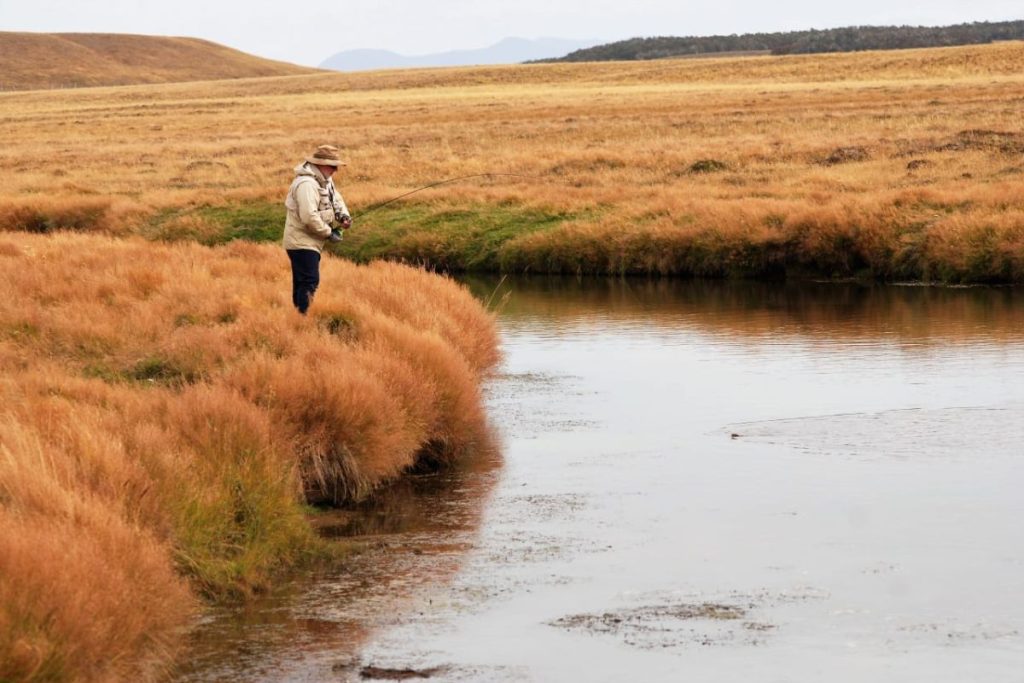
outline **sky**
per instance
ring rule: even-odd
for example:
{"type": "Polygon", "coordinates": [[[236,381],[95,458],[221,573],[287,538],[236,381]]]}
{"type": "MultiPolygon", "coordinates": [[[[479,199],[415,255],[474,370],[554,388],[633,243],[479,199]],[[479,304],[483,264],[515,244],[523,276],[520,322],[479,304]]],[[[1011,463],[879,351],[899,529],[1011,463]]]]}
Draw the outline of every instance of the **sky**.
{"type": "Polygon", "coordinates": [[[829,28],[853,25],[941,25],[974,21],[1024,20],[1023,0],[862,0],[839,2],[816,0],[717,0],[708,3],[689,0],[367,0],[317,0],[310,2],[263,0],[0,0],[0,31],[139,33],[203,38],[264,57],[313,66],[340,51],[359,48],[385,49],[407,55],[486,47],[506,37],[592,39],[608,42],[632,37],[666,35],[687,36],[829,28]]]}

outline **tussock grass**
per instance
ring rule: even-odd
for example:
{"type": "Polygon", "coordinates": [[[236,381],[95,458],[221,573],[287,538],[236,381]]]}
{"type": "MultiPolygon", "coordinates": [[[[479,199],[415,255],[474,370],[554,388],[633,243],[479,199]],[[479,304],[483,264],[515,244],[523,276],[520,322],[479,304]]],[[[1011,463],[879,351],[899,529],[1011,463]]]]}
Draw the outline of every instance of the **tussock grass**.
{"type": "Polygon", "coordinates": [[[477,179],[423,192],[360,221],[341,251],[356,258],[383,256],[455,268],[572,272],[622,272],[760,275],[778,273],[972,281],[1020,281],[1017,208],[1024,165],[1020,42],[984,46],[828,55],[471,68],[318,75],[203,83],[0,95],[5,114],[0,133],[0,230],[73,230],[219,243],[234,238],[268,240],[277,234],[282,196],[297,160],[319,141],[338,142],[350,164],[338,179],[353,211],[440,179],[490,171],[526,175],[477,179]],[[64,161],[59,168],[40,162],[56,149],[64,161]]]}
{"type": "Polygon", "coordinates": [[[0,283],[9,293],[0,308],[0,680],[147,680],[159,677],[174,652],[181,626],[196,607],[196,595],[241,595],[265,587],[276,572],[324,552],[303,516],[305,503],[357,500],[411,468],[450,462],[486,444],[489,437],[480,405],[479,379],[497,361],[494,323],[468,293],[446,279],[395,264],[356,265],[332,258],[324,266],[322,290],[306,318],[291,308],[287,262],[279,247],[239,243],[212,249],[192,243],[175,245],[65,232],[0,236],[0,283]]]}
{"type": "Polygon", "coordinates": [[[63,230],[86,232],[117,232],[117,227],[126,232],[128,227],[123,223],[118,227],[110,199],[94,198],[76,198],[70,201],[46,202],[28,200],[12,201],[0,207],[0,224],[7,230],[21,231],[42,234],[63,230]]]}
{"type": "Polygon", "coordinates": [[[901,191],[877,197],[877,202],[855,201],[814,206],[801,202],[759,199],[739,204],[715,206],[711,211],[697,202],[684,202],[666,216],[639,216],[630,230],[609,222],[570,224],[516,238],[500,246],[499,261],[503,270],[524,272],[653,274],[710,277],[784,277],[788,275],[871,278],[889,280],[935,280],[949,282],[1024,282],[1024,212],[1019,208],[1024,197],[1024,185],[1008,182],[966,188],[954,197],[926,190],[901,191]]]}

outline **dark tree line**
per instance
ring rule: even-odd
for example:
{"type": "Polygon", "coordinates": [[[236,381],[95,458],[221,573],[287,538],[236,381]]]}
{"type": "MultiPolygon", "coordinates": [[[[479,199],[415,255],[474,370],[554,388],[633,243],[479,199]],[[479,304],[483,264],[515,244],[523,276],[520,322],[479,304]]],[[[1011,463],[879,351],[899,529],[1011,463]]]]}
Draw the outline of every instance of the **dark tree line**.
{"type": "Polygon", "coordinates": [[[1006,22],[979,22],[941,27],[891,26],[886,27],[862,26],[822,30],[699,37],[665,37],[635,38],[576,51],[564,57],[545,61],[558,62],[629,60],[647,60],[671,57],[728,52],[767,52],[778,55],[933,47],[990,43],[994,41],[1024,39],[1024,21],[1006,22]]]}

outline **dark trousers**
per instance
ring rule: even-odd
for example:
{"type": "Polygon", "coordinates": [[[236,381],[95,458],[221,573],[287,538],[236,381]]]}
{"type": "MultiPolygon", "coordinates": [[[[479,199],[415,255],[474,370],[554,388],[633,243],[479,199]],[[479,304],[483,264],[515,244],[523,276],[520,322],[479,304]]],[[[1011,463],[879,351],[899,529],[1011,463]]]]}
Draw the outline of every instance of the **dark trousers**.
{"type": "Polygon", "coordinates": [[[298,250],[286,250],[291,263],[292,275],[292,302],[301,314],[305,315],[309,307],[311,298],[318,287],[320,278],[319,267],[321,255],[316,251],[302,249],[298,250]]]}

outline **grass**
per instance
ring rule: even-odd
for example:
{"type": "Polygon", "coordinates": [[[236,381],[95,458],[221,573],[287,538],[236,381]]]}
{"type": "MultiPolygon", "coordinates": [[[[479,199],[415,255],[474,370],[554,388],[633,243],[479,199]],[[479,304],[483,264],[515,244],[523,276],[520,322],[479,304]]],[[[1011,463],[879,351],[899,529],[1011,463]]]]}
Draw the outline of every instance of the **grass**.
{"type": "Polygon", "coordinates": [[[757,277],[852,277],[980,282],[1021,282],[1020,195],[1024,138],[1020,117],[1019,42],[983,46],[829,55],[498,67],[297,76],[281,78],[0,95],[6,118],[0,137],[0,229],[31,231],[73,230],[217,244],[233,239],[275,241],[279,236],[281,204],[294,164],[318,142],[338,142],[349,163],[337,179],[358,222],[339,252],[360,260],[378,256],[450,268],[538,272],[631,273],[757,277]],[[481,173],[513,173],[438,187],[358,220],[360,209],[440,179],[481,173]],[[79,141],[58,169],[36,161],[67,134],[79,141]]]}
{"type": "Polygon", "coordinates": [[[257,57],[213,43],[195,38],[92,33],[34,33],[0,32],[0,90],[22,90],[144,83],[156,83],[310,73],[311,69],[257,57]]]}
{"type": "MultiPolygon", "coordinates": [[[[442,271],[498,270],[501,266],[500,254],[503,245],[519,237],[559,226],[592,215],[593,211],[575,213],[550,211],[510,202],[496,204],[446,205],[442,203],[404,202],[378,210],[368,217],[359,219],[359,229],[348,232],[343,243],[330,248],[331,252],[359,263],[365,263],[381,258],[411,263],[442,271]]],[[[239,240],[255,242],[279,242],[285,213],[281,203],[255,200],[249,203],[164,210],[151,217],[143,232],[146,237],[167,242],[193,241],[212,246],[239,240]]]]}
{"type": "Polygon", "coordinates": [[[446,271],[499,270],[500,264],[499,253],[504,244],[521,236],[547,230],[579,218],[582,214],[554,212],[508,202],[499,204],[457,205],[407,203],[382,209],[360,221],[359,228],[348,232],[344,241],[336,249],[337,253],[358,262],[368,262],[377,258],[395,259],[446,271]]]}
{"type": "Polygon", "coordinates": [[[183,626],[198,608],[197,595],[221,600],[261,592],[282,572],[329,554],[306,520],[307,504],[355,501],[427,462],[442,466],[470,456],[490,442],[478,391],[481,378],[497,360],[494,320],[461,286],[420,270],[383,262],[361,267],[329,256],[323,266],[323,284],[307,318],[292,309],[286,262],[278,246],[238,243],[212,248],[190,243],[167,244],[66,232],[0,237],[0,284],[18,295],[0,302],[0,626],[0,680],[153,680],[161,677],[176,651],[183,626]]]}
{"type": "MultiPolygon", "coordinates": [[[[892,195],[875,204],[850,201],[844,205],[815,207],[776,200],[752,200],[744,206],[723,207],[709,212],[693,204],[681,220],[669,214],[625,230],[602,224],[566,225],[555,230],[519,238],[504,246],[502,268],[510,271],[597,274],[650,274],[705,277],[753,277],[757,278],[816,277],[936,281],[960,283],[1000,283],[1024,281],[1024,253],[1021,249],[1024,213],[1008,206],[995,214],[981,217],[952,208],[938,209],[926,200],[931,194],[909,191],[892,195]]],[[[989,188],[1003,202],[1020,196],[1020,186],[1007,185],[989,188]]]]}
{"type": "Polygon", "coordinates": [[[210,246],[226,243],[233,240],[244,240],[258,243],[280,241],[285,214],[283,204],[264,201],[254,201],[225,205],[204,205],[193,207],[164,209],[150,218],[141,232],[145,237],[165,241],[194,241],[210,246]]]}

